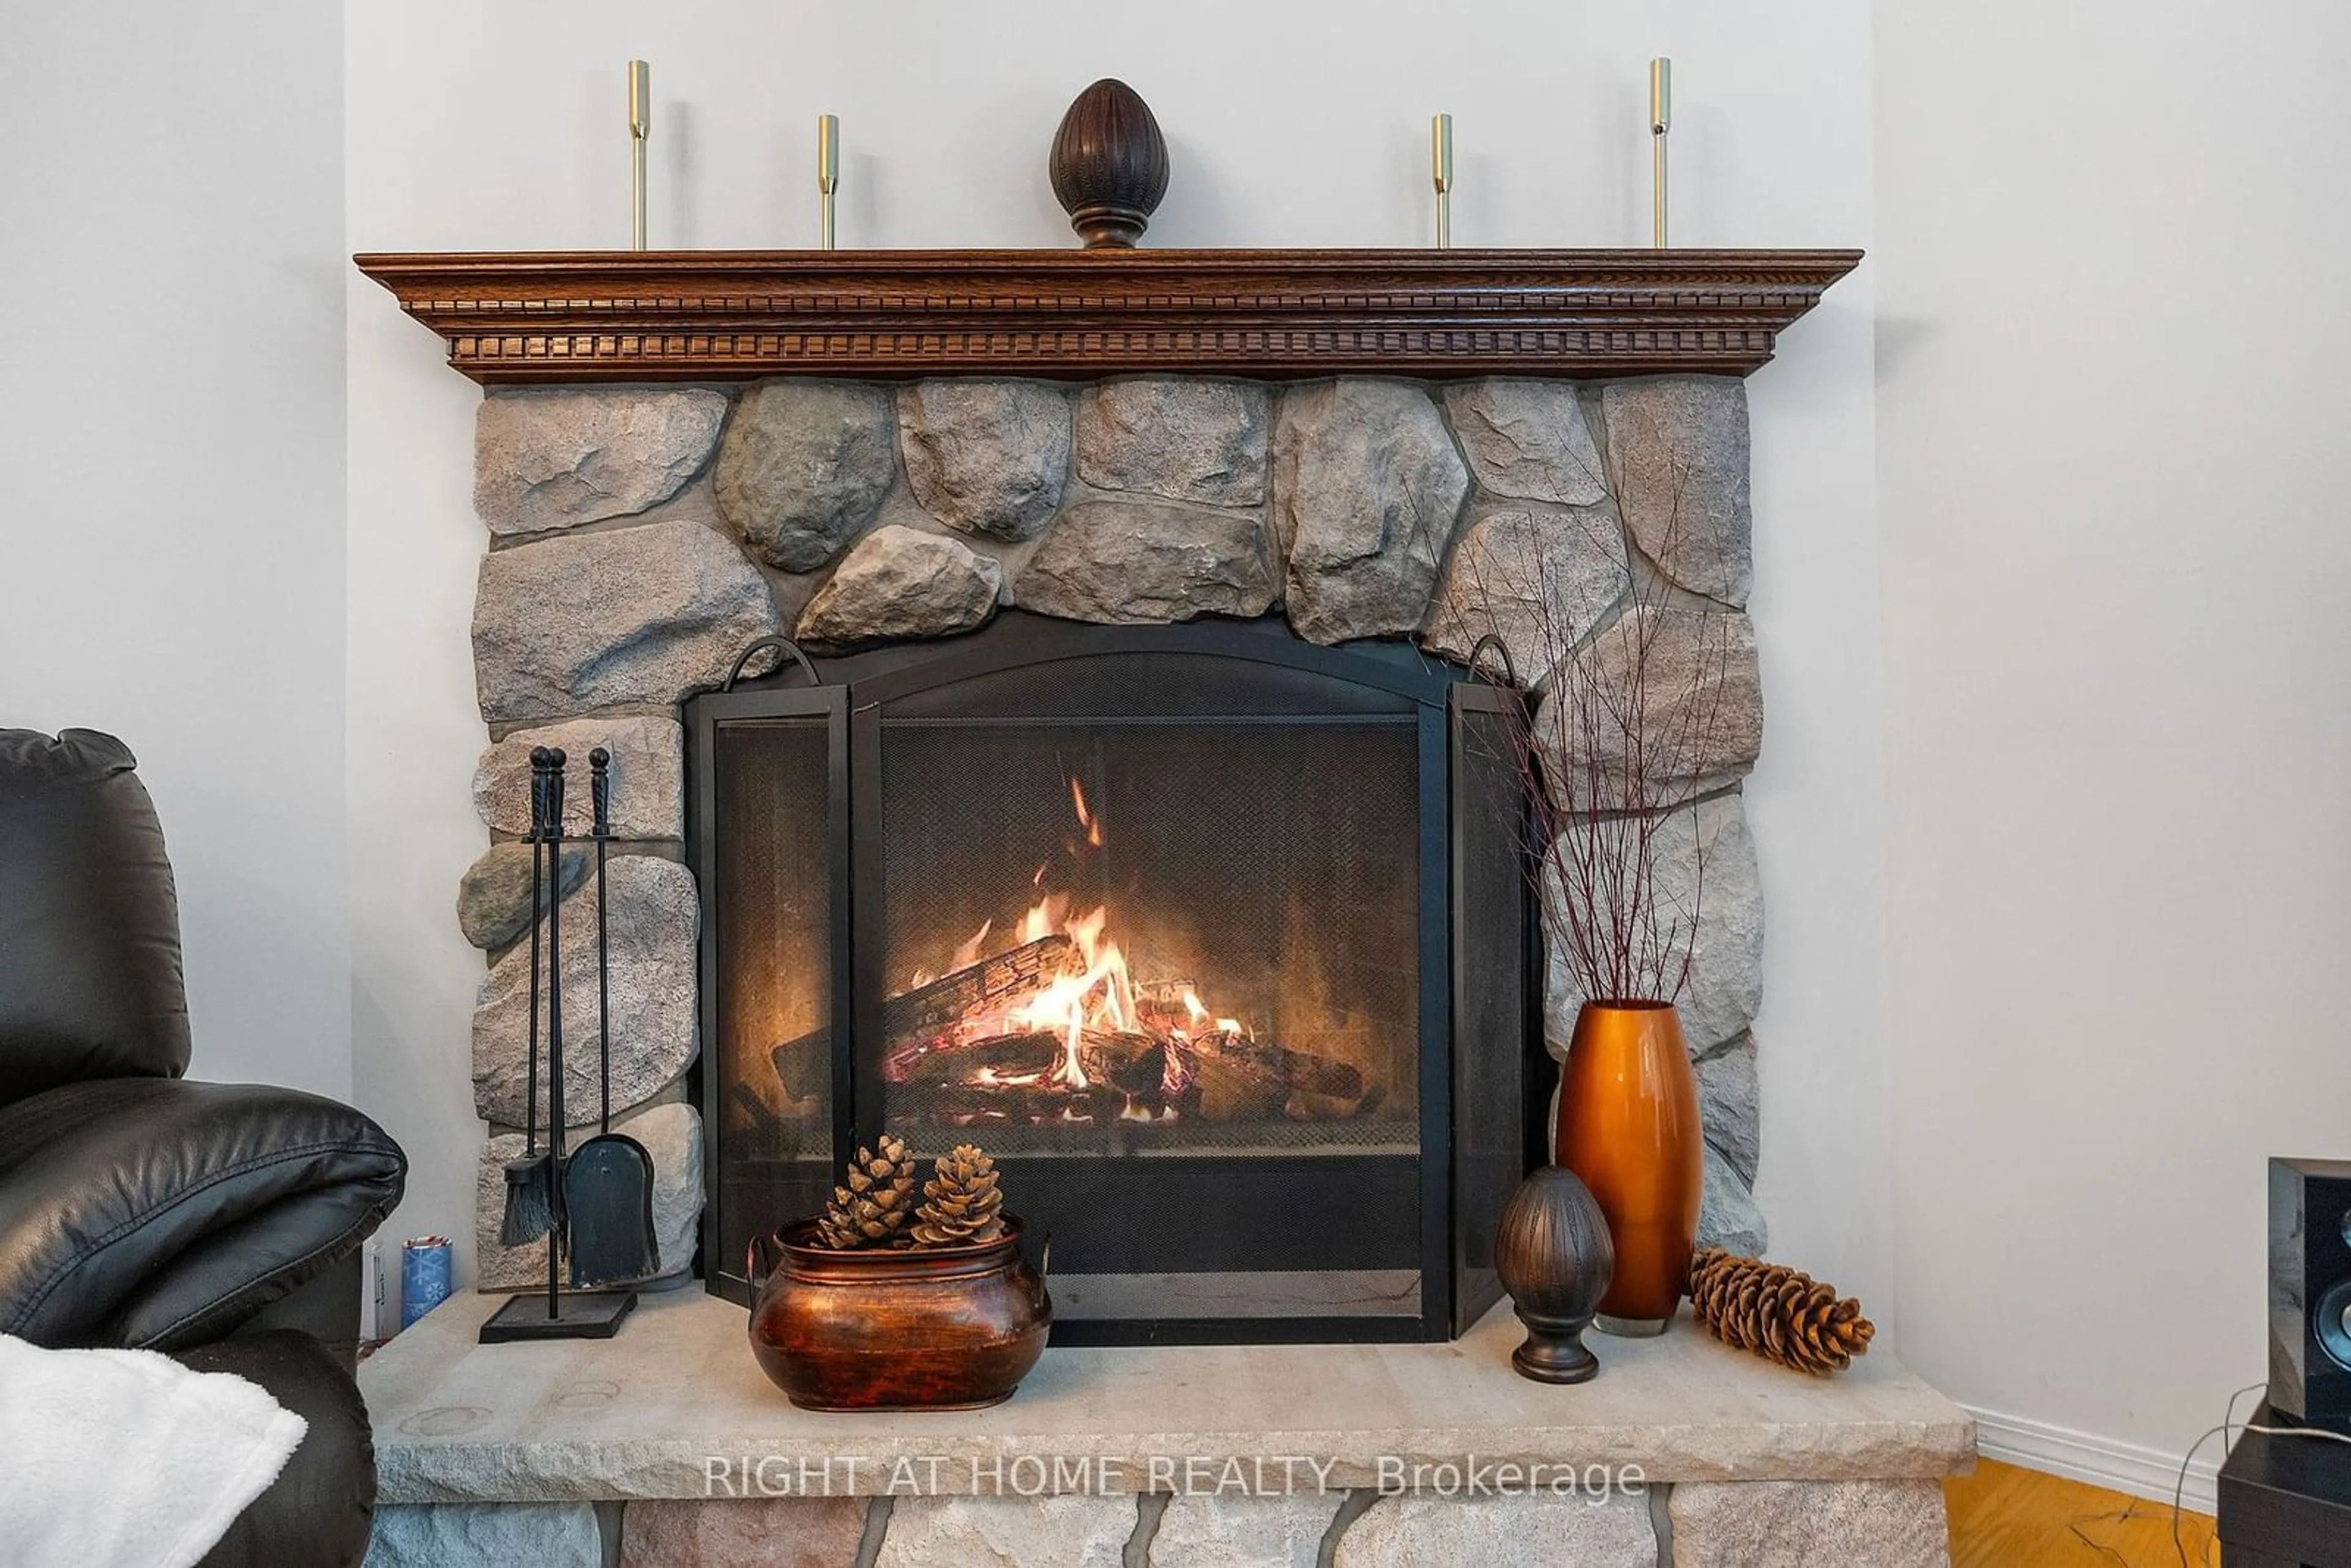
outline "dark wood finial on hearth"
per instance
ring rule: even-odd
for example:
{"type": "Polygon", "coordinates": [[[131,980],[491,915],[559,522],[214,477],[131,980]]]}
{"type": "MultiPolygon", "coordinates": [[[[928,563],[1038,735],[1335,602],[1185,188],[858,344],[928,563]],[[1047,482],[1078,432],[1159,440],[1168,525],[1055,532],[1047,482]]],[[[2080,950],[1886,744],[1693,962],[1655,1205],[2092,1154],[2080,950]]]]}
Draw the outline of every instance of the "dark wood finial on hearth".
{"type": "Polygon", "coordinates": [[[1134,247],[1166,191],[1170,171],[1166,144],[1149,107],[1133,89],[1114,78],[1102,78],[1081,93],[1065,114],[1052,144],[1049,168],[1054,192],[1088,248],[1134,247]]]}

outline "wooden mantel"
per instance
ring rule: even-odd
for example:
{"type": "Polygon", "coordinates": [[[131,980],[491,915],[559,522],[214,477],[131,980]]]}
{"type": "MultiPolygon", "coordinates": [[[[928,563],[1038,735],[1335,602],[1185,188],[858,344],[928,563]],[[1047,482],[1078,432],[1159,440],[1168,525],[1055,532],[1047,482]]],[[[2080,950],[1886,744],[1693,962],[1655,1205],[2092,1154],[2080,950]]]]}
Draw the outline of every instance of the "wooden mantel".
{"type": "Polygon", "coordinates": [[[355,263],[448,343],[451,365],[481,383],[716,381],[778,375],[885,376],[983,373],[1074,378],[1146,371],[1291,379],[1351,372],[1437,378],[1498,374],[1583,378],[1677,371],[1747,375],[1771,359],[1777,336],[1860,261],[1859,251],[1238,250],[1102,250],[360,254],[355,263]]]}

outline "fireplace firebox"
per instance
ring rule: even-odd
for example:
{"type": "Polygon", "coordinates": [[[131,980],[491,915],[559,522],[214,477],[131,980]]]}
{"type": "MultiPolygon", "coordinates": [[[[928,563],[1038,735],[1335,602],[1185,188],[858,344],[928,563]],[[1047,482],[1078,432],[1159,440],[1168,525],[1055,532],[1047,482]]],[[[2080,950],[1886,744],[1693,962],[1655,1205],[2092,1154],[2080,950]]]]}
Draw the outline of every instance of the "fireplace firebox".
{"type": "Polygon", "coordinates": [[[1536,1151],[1530,1113],[1540,1103],[1531,915],[1511,812],[1513,694],[1401,644],[1311,645],[1280,621],[1092,627],[1008,612],[973,635],[786,666],[689,704],[690,846],[702,887],[705,1276],[714,1292],[745,1300],[748,1240],[822,1205],[841,1161],[886,1130],[926,1159],[968,1141],[992,1153],[1036,1242],[1049,1238],[1059,1343],[1444,1339],[1473,1323],[1499,1296],[1490,1253],[1499,1208],[1536,1151]]]}

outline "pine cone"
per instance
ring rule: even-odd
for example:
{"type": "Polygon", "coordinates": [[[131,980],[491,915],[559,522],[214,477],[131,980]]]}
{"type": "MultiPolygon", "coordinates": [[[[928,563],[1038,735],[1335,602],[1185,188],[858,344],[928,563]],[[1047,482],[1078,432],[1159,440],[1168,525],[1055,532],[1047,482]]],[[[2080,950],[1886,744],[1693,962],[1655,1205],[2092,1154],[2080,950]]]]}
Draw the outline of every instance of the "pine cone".
{"type": "Polygon", "coordinates": [[[1792,1369],[1823,1375],[1846,1368],[1854,1357],[1865,1354],[1876,1330],[1855,1298],[1838,1299],[1833,1288],[1787,1267],[1708,1248],[1698,1250],[1692,1264],[1691,1296],[1697,1319],[1719,1339],[1792,1369]]]}
{"type": "Polygon", "coordinates": [[[925,1186],[925,1200],[917,1214],[913,1234],[919,1246],[943,1246],[991,1241],[1002,1234],[1002,1196],[992,1160],[973,1145],[963,1145],[935,1163],[935,1176],[925,1186]]]}
{"type": "Polygon", "coordinates": [[[906,1244],[905,1230],[914,1212],[914,1166],[903,1140],[883,1134],[873,1149],[860,1148],[845,1174],[846,1185],[835,1188],[833,1197],[818,1223],[820,1238],[827,1247],[845,1249],[906,1244]]]}

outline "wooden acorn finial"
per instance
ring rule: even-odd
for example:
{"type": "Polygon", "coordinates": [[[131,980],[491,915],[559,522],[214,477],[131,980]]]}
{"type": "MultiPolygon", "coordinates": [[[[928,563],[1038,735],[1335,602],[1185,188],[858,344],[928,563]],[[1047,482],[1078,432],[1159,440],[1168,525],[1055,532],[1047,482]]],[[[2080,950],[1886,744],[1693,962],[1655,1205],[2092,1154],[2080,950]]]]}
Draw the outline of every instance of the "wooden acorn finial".
{"type": "Polygon", "coordinates": [[[1598,1360],[1581,1341],[1613,1279],[1616,1255],[1604,1212],[1583,1181],[1562,1166],[1551,1166],[1531,1172],[1508,1199],[1499,1218],[1493,1245],[1494,1267],[1529,1334],[1512,1357],[1514,1369],[1531,1381],[1572,1385],[1591,1379],[1598,1371],[1598,1360]]]}
{"type": "Polygon", "coordinates": [[[1149,107],[1134,89],[1116,78],[1102,78],[1081,92],[1065,114],[1050,149],[1050,170],[1053,191],[1088,248],[1134,247],[1166,191],[1170,171],[1166,144],[1149,107]]]}

